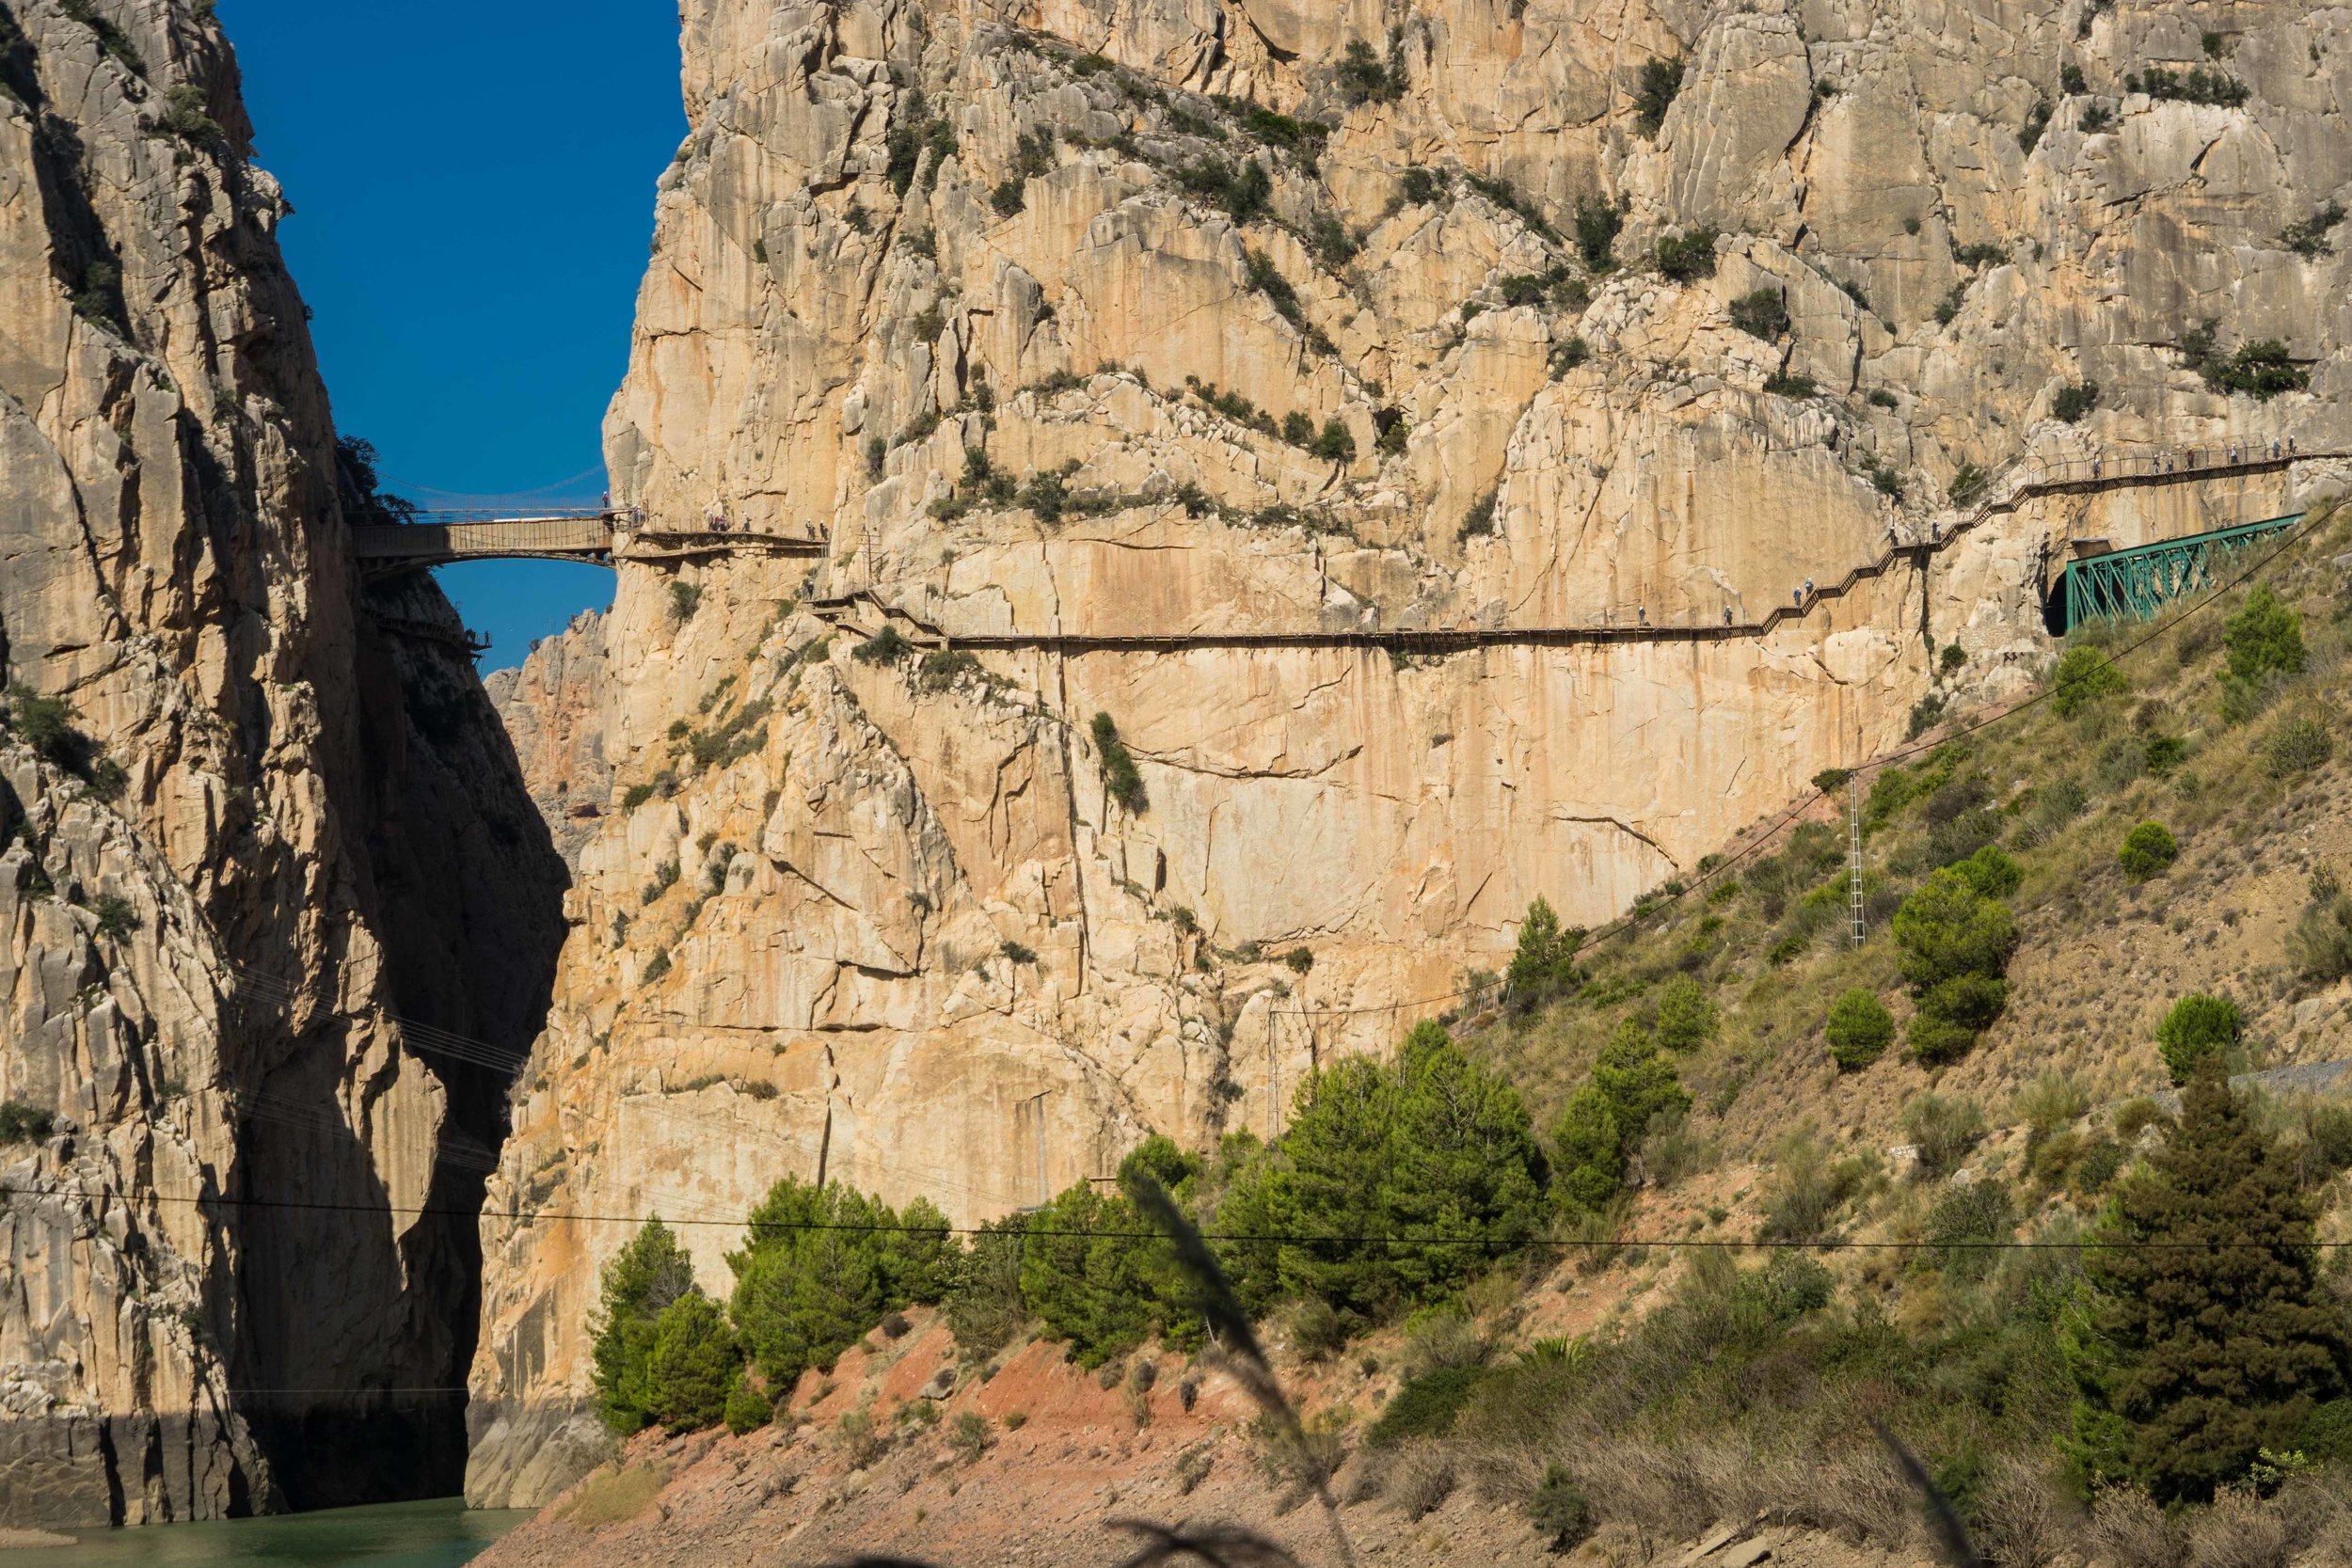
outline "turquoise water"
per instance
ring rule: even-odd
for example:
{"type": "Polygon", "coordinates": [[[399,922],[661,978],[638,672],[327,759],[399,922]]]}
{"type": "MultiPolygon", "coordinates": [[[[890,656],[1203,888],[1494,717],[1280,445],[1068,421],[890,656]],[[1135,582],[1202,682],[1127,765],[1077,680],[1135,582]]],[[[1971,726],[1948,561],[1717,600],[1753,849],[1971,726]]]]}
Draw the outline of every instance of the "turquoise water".
{"type": "Polygon", "coordinates": [[[242,1565],[269,1565],[273,1568],[331,1568],[347,1563],[362,1568],[458,1568],[530,1516],[530,1511],[468,1511],[459,1498],[448,1498],[249,1519],[81,1533],[75,1545],[0,1552],[0,1568],[238,1568],[242,1565]]]}

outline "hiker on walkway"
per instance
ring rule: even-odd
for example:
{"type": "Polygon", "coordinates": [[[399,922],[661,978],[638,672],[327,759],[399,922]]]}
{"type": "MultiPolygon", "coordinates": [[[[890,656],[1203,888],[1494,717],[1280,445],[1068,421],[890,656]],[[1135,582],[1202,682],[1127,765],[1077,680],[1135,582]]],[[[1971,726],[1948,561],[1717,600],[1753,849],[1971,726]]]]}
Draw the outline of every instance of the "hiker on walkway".
{"type": "Polygon", "coordinates": [[[723,506],[721,501],[714,499],[707,510],[706,515],[707,525],[711,531],[726,531],[727,520],[723,506]]]}

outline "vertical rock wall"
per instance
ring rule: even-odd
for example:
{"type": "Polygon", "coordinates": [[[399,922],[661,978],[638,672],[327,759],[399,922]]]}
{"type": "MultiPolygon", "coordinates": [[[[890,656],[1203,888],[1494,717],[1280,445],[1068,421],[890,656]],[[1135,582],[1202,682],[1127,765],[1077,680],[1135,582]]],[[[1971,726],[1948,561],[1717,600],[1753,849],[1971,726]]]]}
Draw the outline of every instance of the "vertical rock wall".
{"type": "Polygon", "coordinates": [[[187,0],[9,0],[0,7],[0,641],[20,722],[0,736],[0,1098],[17,1111],[0,1173],[0,1525],[150,1522],[446,1491],[454,1484],[478,1275],[472,1212],[503,1131],[506,1071],[410,1048],[394,1014],[520,1052],[536,1027],[554,946],[562,872],[469,665],[437,642],[381,632],[374,616],[456,623],[421,579],[363,591],[344,553],[333,429],[297,296],[274,240],[285,199],[251,162],[234,61],[208,5],[187,0]],[[48,697],[70,705],[72,734],[46,737],[24,717],[48,697]]]}
{"type": "MultiPolygon", "coordinates": [[[[1969,495],[2038,464],[2202,447],[2344,449],[2344,258],[2282,237],[2347,183],[2345,18],[2310,7],[2043,4],[1374,4],[690,0],[682,8],[690,137],[662,181],[631,366],[606,426],[614,491],[684,525],[717,502],[741,526],[828,534],[818,571],[746,557],[620,572],[599,730],[614,792],[579,858],[564,964],[495,1193],[508,1206],[624,1218],[489,1225],[470,1496],[536,1501],[595,1451],[583,1331],[598,1267],[646,1212],[681,1223],[714,1291],[741,1212],[780,1173],[834,1176],[979,1219],[1103,1172],[1141,1134],[1274,1126],[1297,1078],[1328,1053],[1382,1048],[1471,969],[1498,967],[1532,895],[1597,924],[1800,794],[1814,772],[1899,744],[1924,697],[1973,703],[2020,691],[2048,654],[2043,598],[2072,536],[2130,544],[2287,511],[2310,468],[2032,500],[1763,637],[1562,645],[1534,640],[1459,655],[1218,643],[1218,633],[1749,623],[1906,540],[1944,536],[1969,495]],[[2188,363],[2186,334],[2209,318],[2223,349],[2279,339],[2310,386],[2270,400],[2228,395],[2188,363]],[[882,624],[960,635],[1194,635],[1192,645],[886,653],[882,624]],[[2201,63],[2246,86],[2238,105],[2151,97],[2140,72],[2201,63]],[[1109,792],[1098,713],[1135,755],[1145,800],[1109,792]],[[2061,390],[2097,383],[2088,416],[2054,419],[2061,390]]],[[[556,678],[546,649],[513,700],[556,678]]]]}

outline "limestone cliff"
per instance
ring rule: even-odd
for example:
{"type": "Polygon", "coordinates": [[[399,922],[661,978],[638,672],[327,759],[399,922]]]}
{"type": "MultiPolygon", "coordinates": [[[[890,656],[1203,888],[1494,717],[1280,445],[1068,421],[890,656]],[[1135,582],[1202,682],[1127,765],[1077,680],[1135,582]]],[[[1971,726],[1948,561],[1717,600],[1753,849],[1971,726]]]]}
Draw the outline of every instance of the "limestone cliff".
{"type": "Polygon", "coordinates": [[[596,1269],[644,1212],[684,1222],[712,1290],[742,1209],[780,1172],[834,1177],[978,1219],[1104,1172],[1141,1134],[1274,1125],[1287,1087],[1324,1053],[1381,1046],[1472,968],[1496,967],[1534,895],[1597,923],[1798,794],[1814,772],[1899,742],[1921,701],[1979,702],[2022,690],[2047,652],[2043,600],[2071,537],[2132,544],[2286,511],[2312,466],[2249,458],[2340,451],[2344,277],[2327,207],[2352,174],[2341,103],[2352,37],[2338,12],[2249,4],[2219,26],[2184,4],[1756,5],[1054,0],[1031,7],[687,0],[684,87],[693,131],[662,182],[632,364],[606,427],[615,492],[682,527],[718,505],[736,528],[827,536],[818,570],[746,555],[621,572],[599,729],[616,787],[566,905],[572,929],[492,1206],[552,1209],[552,1221],[488,1223],[470,1496],[535,1501],[599,1441],[579,1401],[596,1269]],[[2283,395],[2230,395],[2227,354],[2275,338],[2283,395]],[[1415,628],[1488,633],[1467,651],[1357,635],[1415,628]],[[2148,462],[2187,447],[2223,454],[2215,477],[2148,462]]]}
{"type": "Polygon", "coordinates": [[[443,1491],[453,1483],[462,1396],[453,1387],[474,1338],[475,1206],[504,1126],[500,1049],[517,1055],[535,1029],[554,948],[562,875],[439,594],[417,578],[363,590],[342,546],[346,485],[299,301],[274,238],[287,203],[249,153],[234,59],[205,0],[9,0],[0,7],[0,638],[15,720],[0,738],[0,1525],[151,1522],[443,1491]],[[400,1018],[487,1042],[421,1053],[400,1018]]]}

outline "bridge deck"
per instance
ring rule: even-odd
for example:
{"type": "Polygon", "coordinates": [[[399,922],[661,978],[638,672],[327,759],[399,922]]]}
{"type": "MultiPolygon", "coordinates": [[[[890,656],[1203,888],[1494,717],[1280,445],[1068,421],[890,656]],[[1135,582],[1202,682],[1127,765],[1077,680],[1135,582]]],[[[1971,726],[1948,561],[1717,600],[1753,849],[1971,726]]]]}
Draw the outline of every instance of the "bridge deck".
{"type": "Polygon", "coordinates": [[[519,517],[470,517],[426,514],[400,525],[359,525],[350,529],[353,553],[361,562],[397,568],[420,567],[469,560],[509,559],[563,559],[610,565],[617,560],[644,561],[677,560],[717,554],[818,555],[827,547],[825,538],[733,530],[674,530],[656,523],[635,523],[628,514],[597,512],[519,517]]]}

